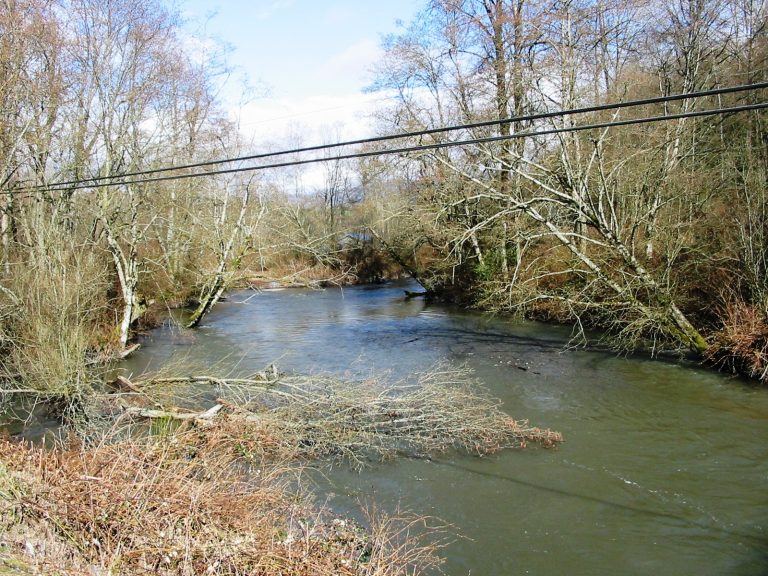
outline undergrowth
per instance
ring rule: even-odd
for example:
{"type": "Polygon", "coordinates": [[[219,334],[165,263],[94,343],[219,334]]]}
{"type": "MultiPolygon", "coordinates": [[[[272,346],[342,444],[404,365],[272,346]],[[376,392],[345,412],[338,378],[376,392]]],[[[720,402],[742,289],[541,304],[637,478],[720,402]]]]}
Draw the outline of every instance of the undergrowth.
{"type": "Polygon", "coordinates": [[[360,575],[381,576],[415,574],[440,563],[436,553],[439,544],[422,542],[410,528],[427,520],[406,515],[372,517],[369,531],[309,505],[303,494],[295,488],[296,468],[261,459],[234,457],[207,433],[207,442],[200,442],[200,434],[180,431],[139,441],[108,442],[94,447],[62,446],[49,450],[4,440],[0,445],[0,521],[2,525],[2,560],[6,567],[38,574],[60,574],[267,575],[360,575]]]}

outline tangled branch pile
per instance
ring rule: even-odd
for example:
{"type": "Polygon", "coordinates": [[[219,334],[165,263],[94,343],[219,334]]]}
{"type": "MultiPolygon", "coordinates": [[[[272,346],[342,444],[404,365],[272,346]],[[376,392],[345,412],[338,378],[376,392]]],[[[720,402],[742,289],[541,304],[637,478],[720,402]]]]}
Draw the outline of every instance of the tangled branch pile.
{"type": "Polygon", "coordinates": [[[166,437],[164,441],[126,442],[92,448],[45,450],[7,442],[0,443],[0,567],[13,568],[18,573],[216,575],[232,574],[351,575],[387,576],[413,574],[438,562],[434,545],[420,545],[410,529],[418,519],[403,516],[382,518],[369,537],[360,528],[311,508],[289,488],[283,468],[265,461],[235,459],[212,449],[217,443],[200,444],[197,434],[176,433],[166,437]]]}
{"type": "MultiPolygon", "coordinates": [[[[501,410],[499,402],[483,392],[468,370],[440,365],[409,380],[390,385],[374,380],[353,382],[324,377],[298,376],[281,376],[267,383],[260,379],[231,379],[211,377],[177,378],[178,383],[206,383],[214,385],[219,399],[214,407],[199,413],[184,413],[150,409],[130,409],[128,414],[148,418],[167,418],[204,422],[230,438],[230,442],[243,452],[295,458],[338,458],[360,468],[369,460],[387,459],[398,454],[421,456],[457,449],[475,454],[489,454],[508,447],[523,446],[532,441],[549,447],[563,440],[559,433],[530,426],[526,422],[516,421],[501,410]]],[[[138,381],[133,387],[145,389],[172,382],[173,378],[138,381]]]]}

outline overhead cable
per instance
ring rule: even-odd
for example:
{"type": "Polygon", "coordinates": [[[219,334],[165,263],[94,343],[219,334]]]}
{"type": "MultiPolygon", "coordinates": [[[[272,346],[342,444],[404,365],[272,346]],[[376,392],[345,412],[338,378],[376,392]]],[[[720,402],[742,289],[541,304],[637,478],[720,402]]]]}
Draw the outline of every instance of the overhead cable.
{"type": "MultiPolygon", "coordinates": [[[[333,161],[426,151],[454,147],[491,143],[510,140],[570,132],[576,132],[622,126],[645,124],[679,119],[730,114],[768,108],[768,102],[761,103],[672,114],[595,123],[565,127],[519,132],[512,134],[424,144],[358,152],[327,157],[303,159],[268,164],[244,166],[217,170],[117,181],[90,183],[78,183],[73,185],[55,184],[44,188],[49,191],[88,189],[122,185],[134,185],[228,174],[257,171],[333,161]]],[[[19,189],[23,191],[30,189],[19,189]]]]}
{"type": "MultiPolygon", "coordinates": [[[[106,176],[101,176],[58,182],[51,185],[56,189],[81,189],[85,183],[90,183],[92,187],[103,187],[105,181],[110,181],[197,168],[205,168],[219,165],[327,150],[349,146],[362,145],[423,136],[509,124],[515,124],[540,120],[657,104],[768,88],[768,81],[753,84],[725,87],[701,91],[677,94],[555,111],[517,116],[502,119],[490,120],[360,139],[320,145],[316,145],[278,151],[226,158],[202,162],[174,165],[153,169],[127,172],[106,176]]],[[[183,175],[185,177],[229,173],[240,169],[229,169],[183,175]]],[[[50,189],[50,186],[32,186],[24,189],[50,189]]],[[[666,119],[680,118],[680,115],[665,115],[666,119]]],[[[148,178],[148,182],[165,180],[148,178]]],[[[325,160],[313,160],[310,162],[317,162],[325,160]]]]}

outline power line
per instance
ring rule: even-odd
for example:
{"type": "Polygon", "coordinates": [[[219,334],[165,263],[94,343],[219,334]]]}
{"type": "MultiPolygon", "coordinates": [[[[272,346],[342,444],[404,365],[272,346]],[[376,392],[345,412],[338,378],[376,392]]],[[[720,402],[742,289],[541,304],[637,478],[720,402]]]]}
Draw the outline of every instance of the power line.
{"type": "MultiPolygon", "coordinates": [[[[71,180],[55,183],[49,186],[33,186],[19,190],[72,189],[80,189],[89,186],[80,186],[90,182],[92,187],[101,187],[120,183],[105,184],[103,182],[195,168],[203,168],[217,165],[313,152],[349,146],[369,144],[414,137],[418,137],[462,130],[469,130],[505,124],[511,124],[619,109],[734,93],[768,88],[768,81],[753,84],[742,85],[621,102],[512,117],[408,132],[320,145],[309,146],[274,152],[256,154],[195,163],[176,165],[153,169],[129,172],[113,175],[71,180]]],[[[209,175],[227,173],[244,170],[231,169],[194,174],[209,175]]],[[[148,182],[162,181],[168,178],[147,180],[148,182]]],[[[189,174],[183,177],[195,177],[189,174]]],[[[674,116],[664,116],[670,119],[674,116]]]]}
{"type": "Polygon", "coordinates": [[[65,187],[55,185],[45,188],[50,191],[98,188],[119,185],[129,185],[153,183],[167,181],[271,169],[332,161],[425,151],[460,146],[483,144],[529,137],[550,135],[568,132],[576,132],[621,126],[636,125],[687,118],[731,114],[768,108],[768,102],[666,115],[587,124],[583,125],[522,132],[508,135],[487,137],[385,149],[345,154],[329,157],[297,160],[261,165],[249,166],[186,174],[181,174],[115,182],[101,182],[93,184],[81,184],[65,187]]]}

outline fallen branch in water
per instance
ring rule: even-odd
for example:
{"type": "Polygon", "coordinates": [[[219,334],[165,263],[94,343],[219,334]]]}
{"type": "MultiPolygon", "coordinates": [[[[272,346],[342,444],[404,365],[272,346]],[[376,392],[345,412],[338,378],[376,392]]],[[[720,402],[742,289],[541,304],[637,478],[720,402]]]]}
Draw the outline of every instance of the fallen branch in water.
{"type": "Polygon", "coordinates": [[[149,419],[168,419],[182,421],[204,421],[213,419],[224,406],[220,404],[216,404],[207,410],[200,412],[178,412],[154,409],[150,409],[137,407],[130,407],[126,409],[125,413],[130,416],[136,416],[149,419]]]}
{"type": "Polygon", "coordinates": [[[189,375],[185,376],[177,375],[154,375],[133,382],[122,376],[118,376],[117,380],[122,384],[145,389],[154,389],[158,387],[176,384],[202,384],[220,386],[270,386],[275,384],[281,376],[275,364],[270,364],[265,369],[242,378],[237,378],[209,375],[189,375]]]}
{"type": "Polygon", "coordinates": [[[467,369],[438,366],[407,381],[386,385],[376,380],[357,382],[315,376],[283,375],[274,380],[196,376],[173,378],[150,378],[131,383],[137,390],[147,390],[162,383],[205,384],[213,386],[221,397],[215,406],[204,411],[161,410],[144,408],[129,408],[126,413],[133,417],[202,422],[228,430],[237,445],[260,454],[270,452],[292,457],[316,458],[331,457],[346,460],[356,466],[362,466],[370,459],[385,459],[398,454],[423,456],[455,449],[481,455],[516,446],[523,447],[532,442],[549,447],[563,441],[558,432],[530,426],[527,421],[517,421],[501,410],[499,401],[486,394],[467,369]]]}

